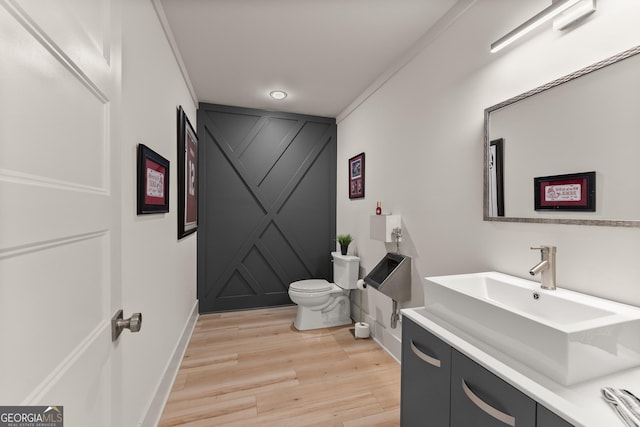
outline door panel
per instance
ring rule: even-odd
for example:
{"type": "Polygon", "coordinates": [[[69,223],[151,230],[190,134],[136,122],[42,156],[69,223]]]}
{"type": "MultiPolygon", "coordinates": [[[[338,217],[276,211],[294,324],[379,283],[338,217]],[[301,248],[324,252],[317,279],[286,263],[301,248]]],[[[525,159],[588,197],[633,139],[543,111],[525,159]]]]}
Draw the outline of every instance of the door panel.
{"type": "Polygon", "coordinates": [[[446,343],[405,316],[402,321],[401,406],[401,425],[407,427],[425,425],[425,420],[429,420],[429,425],[438,426],[449,426],[450,413],[451,367],[451,347],[446,343]]]}
{"type": "Polygon", "coordinates": [[[110,319],[115,307],[119,306],[118,258],[119,246],[119,178],[110,171],[119,171],[113,119],[117,114],[111,95],[117,93],[117,71],[112,63],[109,26],[117,24],[117,14],[108,0],[39,2],[34,0],[0,0],[0,118],[0,292],[0,342],[4,343],[0,358],[0,401],[4,405],[57,405],[65,407],[65,425],[117,425],[118,402],[111,398],[120,381],[114,373],[114,347],[110,338],[110,319]]]}
{"type": "Polygon", "coordinates": [[[456,350],[452,350],[451,397],[451,427],[465,427],[473,425],[479,427],[504,427],[511,424],[520,427],[534,427],[536,423],[536,402],[526,395],[489,371],[473,360],[456,350]]]}
{"type": "Polygon", "coordinates": [[[114,0],[56,0],[52,1],[32,0],[2,0],[18,19],[24,20],[32,32],[43,38],[50,49],[65,58],[64,62],[80,76],[93,90],[102,91],[112,83],[112,46],[119,19],[112,13],[114,0]]]}
{"type": "Polygon", "coordinates": [[[3,376],[13,387],[0,389],[0,401],[13,400],[12,396],[27,396],[40,385],[41,381],[59,366],[69,354],[69,350],[78,346],[101,323],[106,311],[102,304],[106,278],[104,262],[108,245],[105,235],[99,233],[95,235],[58,240],[53,244],[32,245],[25,251],[11,253],[0,261],[3,279],[11,280],[2,296],[2,305],[0,331],[3,341],[13,343],[14,350],[2,352],[0,367],[4,372],[3,376]],[[68,311],[67,315],[60,315],[59,310],[68,311]],[[15,369],[16,366],[25,366],[29,369],[15,369]],[[26,304],[11,304],[12,301],[26,304]]]}
{"type": "Polygon", "coordinates": [[[199,135],[201,142],[200,188],[202,192],[198,244],[199,268],[198,291],[201,312],[217,311],[290,304],[287,291],[290,282],[313,277],[331,279],[330,252],[335,249],[335,208],[336,130],[335,119],[247,109],[201,103],[198,115],[199,135]]]}

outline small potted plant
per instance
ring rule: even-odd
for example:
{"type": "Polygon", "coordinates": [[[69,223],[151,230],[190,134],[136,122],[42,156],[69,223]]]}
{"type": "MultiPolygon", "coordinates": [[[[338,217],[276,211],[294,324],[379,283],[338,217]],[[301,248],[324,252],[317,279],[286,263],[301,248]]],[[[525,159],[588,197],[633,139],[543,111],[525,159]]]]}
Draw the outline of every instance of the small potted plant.
{"type": "Polygon", "coordinates": [[[349,244],[352,242],[352,238],[350,234],[345,234],[347,235],[339,235],[338,234],[337,239],[340,245],[342,255],[346,255],[347,253],[349,244]]]}

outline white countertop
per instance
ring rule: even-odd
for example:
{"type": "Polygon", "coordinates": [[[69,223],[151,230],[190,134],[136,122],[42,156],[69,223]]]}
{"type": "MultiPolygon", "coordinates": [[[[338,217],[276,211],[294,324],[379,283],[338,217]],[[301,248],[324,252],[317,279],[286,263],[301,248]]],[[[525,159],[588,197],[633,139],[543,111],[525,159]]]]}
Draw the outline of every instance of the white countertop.
{"type": "Polygon", "coordinates": [[[576,426],[589,427],[626,427],[624,423],[610,406],[602,399],[600,390],[604,387],[620,388],[629,390],[635,394],[640,396],[640,367],[626,370],[569,386],[564,386],[557,383],[536,371],[501,353],[428,312],[423,307],[400,310],[402,315],[411,319],[444,341],[544,406],[576,426]]]}

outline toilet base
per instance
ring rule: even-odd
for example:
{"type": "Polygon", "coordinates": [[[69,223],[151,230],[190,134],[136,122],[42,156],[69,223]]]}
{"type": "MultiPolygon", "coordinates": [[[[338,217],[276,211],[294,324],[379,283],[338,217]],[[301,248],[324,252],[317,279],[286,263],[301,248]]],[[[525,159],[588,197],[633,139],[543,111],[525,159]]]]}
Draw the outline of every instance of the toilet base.
{"type": "Polygon", "coordinates": [[[294,327],[298,330],[308,330],[347,325],[352,323],[350,316],[350,303],[348,298],[341,298],[331,310],[322,310],[317,307],[307,307],[299,305],[294,323],[294,327]]]}

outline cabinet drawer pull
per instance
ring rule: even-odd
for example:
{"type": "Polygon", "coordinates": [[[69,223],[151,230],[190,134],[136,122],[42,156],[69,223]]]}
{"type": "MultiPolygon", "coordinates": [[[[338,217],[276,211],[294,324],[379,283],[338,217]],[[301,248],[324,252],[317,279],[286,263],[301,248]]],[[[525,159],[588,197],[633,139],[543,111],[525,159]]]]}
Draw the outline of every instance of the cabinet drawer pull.
{"type": "Polygon", "coordinates": [[[429,364],[435,367],[440,367],[441,365],[441,361],[430,356],[426,354],[417,348],[412,339],[410,346],[413,353],[419,358],[429,364]]]}
{"type": "Polygon", "coordinates": [[[480,409],[489,415],[502,422],[510,426],[515,427],[515,418],[509,415],[498,410],[485,402],[476,395],[472,391],[468,386],[464,379],[462,379],[462,388],[465,394],[472,403],[473,403],[480,409]]]}

